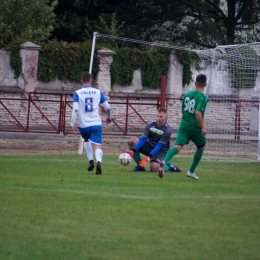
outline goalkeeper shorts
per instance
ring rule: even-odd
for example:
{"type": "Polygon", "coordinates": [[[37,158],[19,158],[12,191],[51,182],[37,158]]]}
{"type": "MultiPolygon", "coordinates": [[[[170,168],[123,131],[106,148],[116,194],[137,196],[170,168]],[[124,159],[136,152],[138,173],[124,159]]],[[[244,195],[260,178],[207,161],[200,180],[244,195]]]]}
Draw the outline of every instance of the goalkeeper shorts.
{"type": "MultiPolygon", "coordinates": [[[[150,158],[150,162],[155,162],[160,163],[164,158],[166,154],[169,149],[170,148],[166,149],[168,148],[163,148],[157,152],[154,156],[150,158]]],[[[149,142],[150,141],[146,141],[146,142],[139,151],[140,153],[145,155],[148,156],[150,155],[150,152],[154,149],[154,145],[153,147],[149,142]]]]}

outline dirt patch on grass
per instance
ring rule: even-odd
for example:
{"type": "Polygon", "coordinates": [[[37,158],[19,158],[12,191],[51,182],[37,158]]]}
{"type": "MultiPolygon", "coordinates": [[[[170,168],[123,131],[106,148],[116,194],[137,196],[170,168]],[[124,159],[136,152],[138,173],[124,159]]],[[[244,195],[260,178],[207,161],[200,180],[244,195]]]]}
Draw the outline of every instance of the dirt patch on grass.
{"type": "MultiPolygon", "coordinates": [[[[79,136],[72,136],[74,135],[66,136],[62,135],[46,134],[34,134],[30,133],[26,134],[22,133],[0,133],[0,155],[14,155],[18,156],[35,155],[65,154],[78,154],[79,136]]],[[[118,155],[128,149],[127,141],[131,138],[129,137],[121,137],[107,136],[103,138],[103,142],[102,149],[105,154],[118,154],[118,155]]],[[[193,156],[195,149],[194,145],[186,145],[178,156],[181,157],[193,156]]],[[[173,139],[171,142],[171,146],[173,146],[173,139]]]]}
{"type": "MultiPolygon", "coordinates": [[[[19,156],[26,155],[34,155],[65,154],[69,154],[73,153],[77,154],[79,142],[79,137],[58,135],[48,135],[12,134],[0,133],[0,155],[15,155],[19,156]]],[[[127,140],[130,138],[114,137],[103,137],[103,145],[102,147],[105,154],[118,154],[126,149],[127,149],[127,140]]]]}

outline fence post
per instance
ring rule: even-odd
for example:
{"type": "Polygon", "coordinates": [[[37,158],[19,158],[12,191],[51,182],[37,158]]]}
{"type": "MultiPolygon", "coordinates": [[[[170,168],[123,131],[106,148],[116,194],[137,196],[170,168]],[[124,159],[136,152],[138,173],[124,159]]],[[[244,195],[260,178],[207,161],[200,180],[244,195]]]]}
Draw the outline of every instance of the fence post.
{"type": "Polygon", "coordinates": [[[110,68],[113,61],[113,57],[116,53],[114,51],[102,49],[98,51],[97,52],[98,56],[100,60],[99,67],[99,71],[95,84],[105,95],[109,95],[108,94],[111,90],[111,83],[110,68]]]}
{"type": "Polygon", "coordinates": [[[22,75],[19,76],[18,81],[18,86],[26,92],[34,92],[36,89],[37,83],[37,79],[38,63],[39,51],[41,48],[41,46],[39,46],[30,42],[26,42],[21,45],[20,46],[20,54],[22,61],[22,75]]]}
{"type": "Polygon", "coordinates": [[[180,97],[182,94],[182,88],[183,70],[183,66],[180,62],[177,56],[175,51],[172,51],[169,57],[169,66],[167,74],[167,94],[173,95],[175,97],[180,97]]]}

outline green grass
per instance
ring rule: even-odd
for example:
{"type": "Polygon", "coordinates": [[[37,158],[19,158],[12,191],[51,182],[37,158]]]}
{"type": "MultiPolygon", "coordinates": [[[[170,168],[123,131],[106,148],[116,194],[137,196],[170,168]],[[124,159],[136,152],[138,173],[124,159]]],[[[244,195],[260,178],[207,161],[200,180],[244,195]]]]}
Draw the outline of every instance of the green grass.
{"type": "Polygon", "coordinates": [[[237,259],[260,259],[260,164],[256,162],[230,162],[202,161],[195,172],[201,179],[196,181],[186,178],[185,174],[190,164],[191,158],[177,158],[173,161],[184,172],[166,174],[162,180],[156,174],[147,172],[137,173],[130,172],[134,164],[125,167],[118,164],[117,156],[105,155],[103,162],[103,172],[101,176],[86,171],[87,163],[85,155],[55,155],[53,156],[31,156],[26,157],[4,156],[0,157],[0,259],[96,259],[143,259],[237,259]]]}

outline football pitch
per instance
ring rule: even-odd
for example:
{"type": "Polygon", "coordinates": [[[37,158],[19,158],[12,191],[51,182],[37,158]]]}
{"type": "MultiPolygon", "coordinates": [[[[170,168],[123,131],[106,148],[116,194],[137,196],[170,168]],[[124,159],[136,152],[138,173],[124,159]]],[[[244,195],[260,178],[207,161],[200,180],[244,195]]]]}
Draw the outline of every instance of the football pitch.
{"type": "Polygon", "coordinates": [[[260,162],[235,162],[202,160],[195,173],[201,178],[197,181],[185,177],[192,158],[175,158],[174,163],[182,169],[182,173],[166,173],[163,179],[158,178],[157,173],[143,172],[131,172],[134,162],[127,166],[120,166],[117,155],[104,155],[103,162],[102,175],[95,175],[95,172],[87,172],[86,155],[58,154],[57,155],[17,156],[0,156],[0,259],[38,259],[86,259],[96,260],[105,259],[157,259],[184,259],[227,259],[231,260],[260,259],[260,162]]]}

